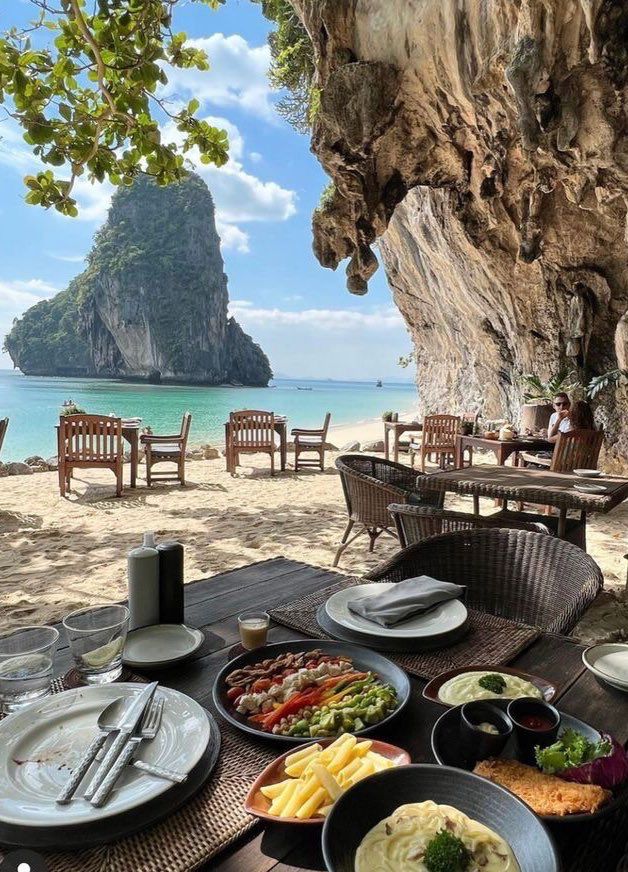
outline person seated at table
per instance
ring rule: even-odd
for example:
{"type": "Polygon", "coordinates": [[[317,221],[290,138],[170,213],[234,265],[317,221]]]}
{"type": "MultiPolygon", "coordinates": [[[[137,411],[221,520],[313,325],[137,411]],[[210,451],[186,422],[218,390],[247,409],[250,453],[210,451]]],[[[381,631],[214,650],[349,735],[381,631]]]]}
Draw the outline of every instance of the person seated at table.
{"type": "MultiPolygon", "coordinates": [[[[582,400],[575,401],[572,405],[567,394],[560,394],[555,397],[554,406],[558,410],[551,415],[547,439],[551,442],[557,442],[560,432],[583,429],[596,430],[592,411],[588,403],[582,400]],[[564,406],[566,397],[567,408],[564,406]]],[[[532,463],[528,461],[525,465],[529,467],[547,468],[547,463],[541,464],[532,463]]],[[[536,452],[536,456],[540,458],[551,458],[552,452],[536,452]]]]}
{"type": "Polygon", "coordinates": [[[567,393],[561,392],[554,396],[553,403],[554,411],[550,417],[547,437],[549,442],[557,442],[559,432],[567,432],[573,428],[570,420],[571,402],[567,393]]]}

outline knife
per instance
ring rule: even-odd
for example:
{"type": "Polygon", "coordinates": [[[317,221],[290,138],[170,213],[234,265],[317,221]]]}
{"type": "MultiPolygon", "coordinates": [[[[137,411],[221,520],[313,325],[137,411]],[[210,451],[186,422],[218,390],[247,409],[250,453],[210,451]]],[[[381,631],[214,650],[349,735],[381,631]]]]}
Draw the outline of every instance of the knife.
{"type": "Polygon", "coordinates": [[[153,682],[145,687],[123,713],[117,727],[117,734],[90,782],[84,795],[86,799],[91,799],[113,765],[124,747],[128,742],[141,719],[145,709],[152,699],[159,683],[153,682]]]}

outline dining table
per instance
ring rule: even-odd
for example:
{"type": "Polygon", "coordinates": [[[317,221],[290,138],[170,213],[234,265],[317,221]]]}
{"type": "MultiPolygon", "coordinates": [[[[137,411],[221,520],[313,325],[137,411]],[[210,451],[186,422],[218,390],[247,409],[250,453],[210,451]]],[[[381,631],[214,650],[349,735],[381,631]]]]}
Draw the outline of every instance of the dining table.
{"type": "Polygon", "coordinates": [[[422,430],[422,423],[414,421],[413,422],[401,421],[384,421],[384,447],[386,460],[390,460],[390,440],[392,435],[392,444],[393,458],[394,462],[399,462],[400,435],[407,432],[414,433],[420,433],[422,430]]]}
{"type": "MultiPolygon", "coordinates": [[[[341,581],[346,575],[280,556],[185,585],[185,622],[204,630],[206,642],[188,662],[150,672],[150,678],[191,696],[215,715],[222,731],[227,730],[212,704],[212,687],[219,670],[240,653],[237,617],[244,609],[271,609],[341,581]]],[[[613,734],[620,742],[628,741],[628,695],[597,681],[582,663],[583,646],[572,638],[542,632],[507,665],[544,678],[559,687],[555,703],[559,709],[613,734]]],[[[257,823],[251,826],[227,848],[204,865],[177,855],[177,870],[205,869],[215,872],[289,872],[324,870],[319,827],[257,823]]],[[[564,872],[613,872],[625,850],[628,827],[618,827],[614,814],[612,827],[606,817],[583,827],[561,823],[554,834],[561,854],[564,872]]],[[[421,695],[426,681],[410,676],[411,692],[409,703],[400,715],[374,735],[408,750],[414,763],[436,763],[429,744],[433,725],[446,709],[421,695]]],[[[242,802],[242,794],[257,775],[243,759],[233,777],[232,792],[221,798],[229,802],[242,802]]],[[[268,643],[293,640],[298,650],[299,633],[271,622],[268,643]]],[[[127,840],[126,858],[146,858],[141,832],[127,840]]],[[[64,635],[59,642],[56,667],[61,674],[72,665],[64,635]]],[[[283,744],[259,739],[277,757],[286,750],[283,744]]],[[[228,781],[216,785],[215,802],[229,789],[228,781]]],[[[122,868],[105,862],[104,852],[98,869],[122,868]]]]}
{"type": "Polygon", "coordinates": [[[571,510],[579,511],[584,523],[588,513],[608,513],[628,498],[628,478],[610,475],[605,475],[593,482],[606,488],[604,493],[581,492],[576,486],[590,485],[593,480],[570,473],[562,473],[545,470],[506,466],[497,466],[485,464],[446,471],[439,471],[422,476],[416,483],[421,490],[467,494],[473,496],[474,514],[480,515],[480,497],[496,498],[505,505],[508,501],[514,501],[554,507],[559,510],[557,534],[560,538],[566,538],[567,512],[571,510]]]}
{"type": "Polygon", "coordinates": [[[523,451],[536,452],[541,451],[552,452],[555,445],[546,438],[534,436],[527,437],[523,436],[508,440],[504,439],[491,439],[484,436],[459,434],[456,438],[455,466],[460,469],[463,465],[464,452],[468,452],[469,460],[469,465],[473,465],[473,454],[476,449],[490,451],[494,454],[498,465],[504,465],[509,457],[513,455],[516,464],[519,453],[523,451]]]}

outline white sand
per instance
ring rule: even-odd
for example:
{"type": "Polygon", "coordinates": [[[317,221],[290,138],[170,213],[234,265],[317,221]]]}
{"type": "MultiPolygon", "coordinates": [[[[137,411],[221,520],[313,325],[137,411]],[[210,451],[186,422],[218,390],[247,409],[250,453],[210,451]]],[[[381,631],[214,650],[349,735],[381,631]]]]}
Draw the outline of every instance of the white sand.
{"type": "MultiPolygon", "coordinates": [[[[112,474],[77,470],[70,499],[60,498],[56,472],[0,478],[0,617],[2,626],[49,622],[82,605],[120,600],[126,596],[126,551],[140,543],[144,530],[154,530],[159,538],[176,538],[186,548],[186,579],[192,581],[230,568],[281,555],[329,568],[347,518],[340,482],[329,452],[325,474],[309,470],[294,474],[289,454],[289,470],[270,479],[268,456],[246,457],[235,478],[226,473],[224,459],[188,462],[186,488],[173,483],[146,489],[141,465],[139,486],[134,492],[127,490],[121,499],[115,499],[112,474]]],[[[625,587],[626,569],[622,556],[628,548],[628,502],[608,515],[592,517],[589,524],[589,551],[603,569],[608,594],[585,621],[581,633],[588,638],[628,627],[628,607],[614,595],[625,587]]],[[[366,538],[357,540],[344,554],[339,569],[360,574],[392,555],[398,547],[395,541],[383,535],[373,555],[368,554],[366,538]]],[[[355,438],[362,443],[383,438],[382,421],[331,428],[329,440],[339,447],[355,438]]],[[[448,504],[471,511],[471,498],[448,498],[448,504]]]]}

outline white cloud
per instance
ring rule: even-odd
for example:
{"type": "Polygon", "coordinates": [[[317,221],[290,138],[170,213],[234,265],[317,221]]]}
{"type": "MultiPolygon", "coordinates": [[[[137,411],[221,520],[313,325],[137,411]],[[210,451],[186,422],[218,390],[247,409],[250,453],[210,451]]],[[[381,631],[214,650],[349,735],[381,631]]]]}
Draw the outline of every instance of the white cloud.
{"type": "Polygon", "coordinates": [[[46,254],[55,260],[63,262],[72,263],[80,263],[84,262],[86,255],[82,254],[72,255],[65,255],[54,252],[47,251],[46,254]]]}
{"type": "Polygon", "coordinates": [[[168,82],[161,94],[173,99],[189,99],[193,97],[204,103],[220,106],[237,106],[246,111],[271,121],[276,119],[272,103],[272,93],[267,76],[270,60],[270,51],[267,44],[253,47],[240,35],[226,36],[220,32],[206,38],[188,40],[188,45],[204,50],[209,57],[210,71],[204,71],[167,67],[168,82]]]}
{"type": "Polygon", "coordinates": [[[288,326],[306,325],[310,328],[325,332],[348,332],[367,329],[380,331],[397,330],[405,325],[401,316],[395,307],[379,307],[367,312],[357,310],[335,309],[310,309],[295,311],[273,308],[262,308],[253,306],[247,301],[231,301],[229,309],[230,314],[237,318],[245,327],[261,325],[288,326]]]}
{"type": "Polygon", "coordinates": [[[221,248],[224,250],[233,250],[245,254],[250,252],[249,239],[248,234],[236,226],[228,223],[222,222],[217,215],[216,222],[217,230],[221,240],[221,248]]]}
{"type": "Polygon", "coordinates": [[[16,307],[27,308],[44,299],[48,299],[58,293],[59,289],[48,282],[38,279],[0,281],[0,305],[4,308],[12,308],[16,307]]]}
{"type": "Polygon", "coordinates": [[[249,158],[252,162],[257,163],[261,162],[263,159],[262,155],[257,152],[253,151],[249,153],[249,158]]]}

